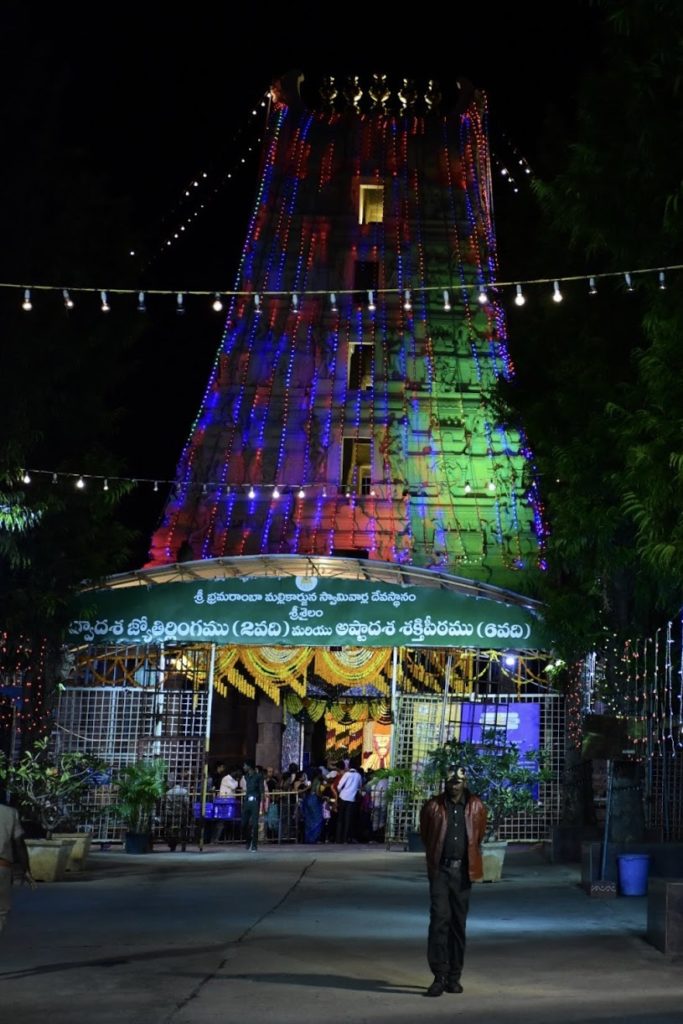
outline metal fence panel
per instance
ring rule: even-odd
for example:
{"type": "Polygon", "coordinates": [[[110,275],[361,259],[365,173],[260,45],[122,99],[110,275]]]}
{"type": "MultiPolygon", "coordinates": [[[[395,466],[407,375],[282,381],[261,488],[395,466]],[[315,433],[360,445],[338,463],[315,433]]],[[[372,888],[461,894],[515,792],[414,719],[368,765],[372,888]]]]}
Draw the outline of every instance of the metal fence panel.
{"type": "MultiPolygon", "coordinates": [[[[540,707],[540,746],[546,753],[553,778],[539,787],[540,812],[534,814],[524,813],[511,816],[503,825],[501,837],[513,842],[532,842],[547,838],[551,827],[559,821],[561,800],[561,780],[564,764],[564,703],[559,694],[515,694],[479,695],[463,703],[462,697],[445,698],[441,695],[407,694],[399,696],[394,733],[394,767],[416,767],[424,763],[430,750],[452,737],[459,727],[462,706],[476,704],[499,705],[503,708],[525,703],[537,703],[540,707]]],[[[388,806],[387,843],[407,844],[409,832],[418,828],[421,801],[411,793],[395,788],[388,806]]]]}

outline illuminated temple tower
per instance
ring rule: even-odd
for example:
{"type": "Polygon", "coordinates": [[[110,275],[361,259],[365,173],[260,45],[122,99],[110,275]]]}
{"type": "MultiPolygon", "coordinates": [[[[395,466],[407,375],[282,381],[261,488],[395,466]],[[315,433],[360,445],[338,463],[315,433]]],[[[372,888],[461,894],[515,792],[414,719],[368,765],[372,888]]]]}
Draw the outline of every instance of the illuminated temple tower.
{"type": "Polygon", "coordinates": [[[223,338],[202,404],[179,464],[176,486],[153,539],[150,565],[259,553],[351,556],[436,569],[514,589],[520,570],[542,558],[543,523],[524,440],[495,421],[490,398],[497,380],[511,375],[504,316],[495,294],[496,255],[484,96],[463,82],[449,111],[442,106],[435,82],[419,90],[408,80],[395,92],[377,75],[366,90],[353,78],[338,91],[333,79],[324,80],[316,110],[300,97],[301,76],[292,73],[273,88],[256,201],[243,250],[223,338]]]}

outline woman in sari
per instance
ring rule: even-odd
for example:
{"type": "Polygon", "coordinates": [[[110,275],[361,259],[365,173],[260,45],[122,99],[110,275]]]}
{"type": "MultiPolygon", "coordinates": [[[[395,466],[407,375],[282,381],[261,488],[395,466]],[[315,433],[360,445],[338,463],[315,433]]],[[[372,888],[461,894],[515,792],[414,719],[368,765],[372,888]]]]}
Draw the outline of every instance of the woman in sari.
{"type": "Polygon", "coordinates": [[[321,773],[316,771],[310,784],[301,797],[301,811],[304,828],[304,843],[315,843],[319,842],[322,834],[324,821],[323,816],[323,803],[319,794],[321,777],[321,773]]]}

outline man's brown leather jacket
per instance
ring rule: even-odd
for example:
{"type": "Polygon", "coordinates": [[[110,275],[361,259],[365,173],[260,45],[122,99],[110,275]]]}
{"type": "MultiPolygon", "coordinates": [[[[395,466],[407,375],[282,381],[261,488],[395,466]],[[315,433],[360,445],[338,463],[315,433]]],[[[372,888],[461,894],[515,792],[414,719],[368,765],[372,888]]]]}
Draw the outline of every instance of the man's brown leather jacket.
{"type": "MultiPolygon", "coordinates": [[[[437,874],[447,831],[447,819],[446,794],[444,793],[425,802],[420,817],[420,830],[426,853],[427,869],[430,878],[437,874]]],[[[480,798],[465,789],[465,821],[467,837],[467,854],[469,877],[471,881],[481,880],[483,873],[483,866],[480,845],[485,835],[487,818],[486,808],[480,798]]]]}

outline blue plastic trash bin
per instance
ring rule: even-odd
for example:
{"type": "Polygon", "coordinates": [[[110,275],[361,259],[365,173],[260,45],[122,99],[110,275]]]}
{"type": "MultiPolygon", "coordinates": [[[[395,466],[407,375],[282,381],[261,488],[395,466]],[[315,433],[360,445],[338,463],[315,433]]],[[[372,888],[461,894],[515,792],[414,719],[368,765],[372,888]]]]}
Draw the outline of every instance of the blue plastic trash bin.
{"type": "Polygon", "coordinates": [[[620,889],[621,894],[627,896],[642,896],[647,894],[649,865],[649,854],[622,854],[617,857],[620,889]]]}

